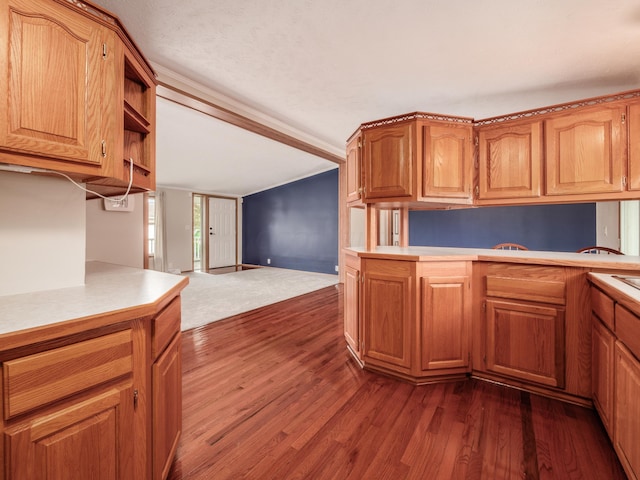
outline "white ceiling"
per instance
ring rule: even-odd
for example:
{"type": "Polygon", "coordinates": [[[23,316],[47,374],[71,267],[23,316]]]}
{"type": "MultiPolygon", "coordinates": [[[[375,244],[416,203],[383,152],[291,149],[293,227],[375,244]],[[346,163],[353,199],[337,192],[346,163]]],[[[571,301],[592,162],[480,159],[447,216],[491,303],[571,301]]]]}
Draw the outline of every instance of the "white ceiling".
{"type": "MultiPolygon", "coordinates": [[[[344,142],[360,123],[417,110],[482,118],[631,89],[640,88],[640,1],[631,0],[250,0],[96,0],[118,16],[146,56],[158,70],[174,72],[266,119],[277,123],[333,153],[344,151],[344,142]]],[[[158,102],[157,183],[198,190],[242,195],[335,167],[333,163],[264,139],[162,99],[158,102]]]]}

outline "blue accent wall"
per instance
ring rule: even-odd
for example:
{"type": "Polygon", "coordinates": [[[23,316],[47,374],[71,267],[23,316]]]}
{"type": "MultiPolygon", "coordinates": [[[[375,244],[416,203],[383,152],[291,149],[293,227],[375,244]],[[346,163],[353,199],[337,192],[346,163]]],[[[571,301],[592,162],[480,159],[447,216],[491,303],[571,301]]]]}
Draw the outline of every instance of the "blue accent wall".
{"type": "Polygon", "coordinates": [[[409,244],[413,246],[441,246],[487,248],[499,243],[508,242],[521,244],[532,250],[560,251],[573,252],[583,247],[596,245],[596,203],[580,204],[544,205],[472,208],[451,210],[423,211],[410,211],[409,216],[409,244]]]}
{"type": "Polygon", "coordinates": [[[267,265],[267,258],[271,259],[271,266],[299,270],[335,274],[335,267],[338,263],[338,227],[339,223],[338,202],[339,175],[337,168],[326,172],[278,187],[244,197],[243,202],[243,231],[242,235],[243,247],[243,263],[261,265],[267,265]]]}

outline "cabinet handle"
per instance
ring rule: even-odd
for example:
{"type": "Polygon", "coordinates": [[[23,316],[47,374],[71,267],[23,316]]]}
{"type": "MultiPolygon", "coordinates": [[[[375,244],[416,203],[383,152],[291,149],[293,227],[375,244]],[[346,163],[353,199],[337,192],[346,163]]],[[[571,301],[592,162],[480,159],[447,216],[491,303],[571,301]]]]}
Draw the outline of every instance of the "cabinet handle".
{"type": "Polygon", "coordinates": [[[475,195],[477,199],[479,196],[479,186],[476,185],[475,188],[475,195]]]}
{"type": "Polygon", "coordinates": [[[624,112],[621,116],[621,123],[624,124],[625,124],[626,120],[626,115],[624,112]]]}
{"type": "Polygon", "coordinates": [[[624,176],[622,178],[622,183],[623,187],[626,187],[627,185],[627,178],[628,177],[624,176]]]}
{"type": "Polygon", "coordinates": [[[107,154],[106,149],[106,141],[104,140],[102,140],[101,145],[101,149],[102,157],[105,158],[106,158],[107,154]]]}
{"type": "Polygon", "coordinates": [[[138,405],[138,401],[139,395],[138,389],[134,389],[133,394],[133,400],[134,410],[136,410],[138,405]]]}
{"type": "Polygon", "coordinates": [[[104,43],[103,44],[102,54],[103,60],[106,60],[108,51],[107,50],[107,45],[108,44],[104,43]]]}

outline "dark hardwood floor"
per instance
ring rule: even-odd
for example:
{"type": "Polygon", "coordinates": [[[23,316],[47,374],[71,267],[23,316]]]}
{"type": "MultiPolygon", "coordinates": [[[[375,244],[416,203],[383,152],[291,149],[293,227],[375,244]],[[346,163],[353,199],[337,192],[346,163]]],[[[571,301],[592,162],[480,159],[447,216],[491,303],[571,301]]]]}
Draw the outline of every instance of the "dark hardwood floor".
{"type": "Polygon", "coordinates": [[[417,387],[362,370],[349,358],[342,334],[342,293],[338,287],[331,287],[183,333],[183,435],[168,479],[303,479],[307,480],[380,479],[577,479],[612,480],[626,478],[596,413],[588,409],[480,381],[472,380],[417,387]]]}

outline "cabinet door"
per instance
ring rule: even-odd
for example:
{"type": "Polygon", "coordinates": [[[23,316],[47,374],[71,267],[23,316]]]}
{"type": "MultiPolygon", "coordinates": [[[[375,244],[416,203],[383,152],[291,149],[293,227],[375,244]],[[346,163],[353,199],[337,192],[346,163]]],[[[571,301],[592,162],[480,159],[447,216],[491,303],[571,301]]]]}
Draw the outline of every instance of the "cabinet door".
{"type": "Polygon", "coordinates": [[[37,417],[19,427],[5,430],[5,455],[8,460],[6,477],[15,480],[31,479],[52,480],[85,479],[100,480],[133,479],[133,394],[130,386],[119,389],[114,388],[91,398],[70,405],[55,412],[37,417]]]}
{"type": "Polygon", "coordinates": [[[486,300],[487,320],[486,360],[488,370],[527,381],[563,388],[565,379],[564,336],[564,310],[555,307],[504,301],[486,300]]]}
{"type": "Polygon", "coordinates": [[[345,266],[344,289],[344,333],[346,341],[354,352],[359,355],[360,351],[360,336],[359,332],[360,326],[360,320],[359,316],[360,312],[359,304],[360,300],[360,272],[349,265],[345,266]]]}
{"type": "Polygon", "coordinates": [[[399,197],[412,197],[414,193],[414,176],[415,166],[414,141],[414,124],[401,124],[364,130],[363,138],[364,200],[372,200],[399,197]]]}
{"type": "Polygon", "coordinates": [[[629,141],[628,174],[628,190],[640,190],[640,103],[636,103],[628,106],[628,113],[627,117],[629,141]]]}
{"type": "Polygon", "coordinates": [[[640,479],[640,363],[620,342],[616,342],[615,351],[615,368],[614,445],[624,469],[630,479],[640,479]]]}
{"type": "Polygon", "coordinates": [[[471,143],[472,127],[463,125],[423,125],[422,132],[422,196],[427,197],[462,198],[471,200],[472,170],[472,148],[471,143]]]}
{"type": "Polygon", "coordinates": [[[540,197],[541,192],[540,182],[542,165],[542,131],[540,122],[532,122],[512,125],[481,127],[478,132],[478,142],[479,146],[478,159],[478,190],[477,195],[479,200],[540,197]]]}
{"type": "Polygon", "coordinates": [[[411,342],[412,318],[411,306],[412,300],[412,279],[407,262],[383,261],[367,261],[363,269],[365,277],[364,298],[364,352],[365,362],[369,360],[373,363],[409,368],[411,359],[410,346],[411,342]]]}
{"type": "Polygon", "coordinates": [[[546,163],[546,195],[555,195],[618,192],[623,190],[623,172],[626,149],[626,134],[622,124],[625,113],[625,107],[595,109],[584,112],[559,116],[545,121],[546,163]]]}
{"type": "Polygon", "coordinates": [[[103,161],[101,131],[101,85],[103,46],[103,30],[97,23],[56,3],[31,0],[9,0],[7,12],[2,12],[3,21],[8,21],[7,29],[2,29],[0,51],[9,53],[0,78],[0,146],[12,150],[99,166],[103,161]]]}
{"type": "Polygon", "coordinates": [[[153,480],[166,479],[172,463],[178,444],[182,428],[182,387],[181,352],[181,334],[177,333],[171,343],[154,364],[152,370],[153,398],[153,480]]]}
{"type": "Polygon", "coordinates": [[[469,335],[470,299],[469,278],[465,276],[459,277],[432,277],[422,278],[421,286],[422,308],[421,322],[422,338],[422,370],[428,370],[467,367],[469,363],[469,335]]]}
{"type": "Polygon", "coordinates": [[[361,139],[359,135],[350,141],[347,145],[346,154],[346,202],[355,202],[360,200],[362,191],[361,186],[361,164],[360,151],[361,139]]]}
{"type": "Polygon", "coordinates": [[[614,350],[615,338],[611,332],[599,321],[597,317],[593,316],[592,345],[592,395],[595,406],[600,415],[602,422],[612,438],[613,416],[614,363],[614,350]]]}

